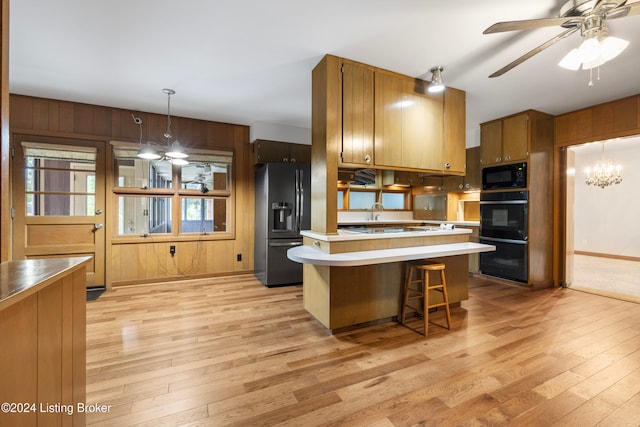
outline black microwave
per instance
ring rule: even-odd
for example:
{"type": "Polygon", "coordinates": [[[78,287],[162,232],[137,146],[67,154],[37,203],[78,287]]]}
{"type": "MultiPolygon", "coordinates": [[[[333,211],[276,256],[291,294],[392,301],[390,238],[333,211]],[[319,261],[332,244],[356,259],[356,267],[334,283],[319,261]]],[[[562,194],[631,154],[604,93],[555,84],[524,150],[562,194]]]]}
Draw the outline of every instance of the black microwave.
{"type": "Polygon", "coordinates": [[[527,188],[527,164],[523,162],[524,163],[518,163],[487,167],[482,169],[482,190],[488,190],[504,189],[527,188]]]}

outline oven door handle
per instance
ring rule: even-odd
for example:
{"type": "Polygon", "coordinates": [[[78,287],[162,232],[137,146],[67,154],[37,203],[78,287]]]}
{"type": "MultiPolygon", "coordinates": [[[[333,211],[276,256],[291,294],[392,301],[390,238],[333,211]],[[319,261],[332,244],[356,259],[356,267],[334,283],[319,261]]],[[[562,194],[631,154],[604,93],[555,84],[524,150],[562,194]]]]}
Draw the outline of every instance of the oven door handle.
{"type": "Polygon", "coordinates": [[[493,242],[504,243],[508,243],[526,245],[529,243],[525,240],[522,240],[504,239],[480,236],[479,239],[481,240],[485,240],[493,242]]]}
{"type": "Polygon", "coordinates": [[[508,205],[528,204],[528,200],[507,200],[505,201],[481,201],[478,203],[482,205],[487,204],[508,205]]]}

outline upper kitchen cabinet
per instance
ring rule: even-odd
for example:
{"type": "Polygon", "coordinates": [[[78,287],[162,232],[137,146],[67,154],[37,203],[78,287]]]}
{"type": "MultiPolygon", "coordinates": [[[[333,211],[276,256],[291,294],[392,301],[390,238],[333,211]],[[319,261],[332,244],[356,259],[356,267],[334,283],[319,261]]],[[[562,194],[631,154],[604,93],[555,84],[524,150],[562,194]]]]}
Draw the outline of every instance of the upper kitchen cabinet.
{"type": "Polygon", "coordinates": [[[375,136],[374,140],[375,164],[382,167],[401,168],[439,171],[444,169],[443,152],[444,139],[443,134],[443,94],[428,94],[425,81],[382,71],[375,71],[375,136]]]}
{"type": "Polygon", "coordinates": [[[445,172],[465,174],[465,162],[468,169],[469,163],[467,158],[469,150],[465,150],[466,144],[466,96],[465,92],[457,89],[448,87],[444,92],[444,115],[443,119],[444,127],[444,137],[443,154],[442,159],[443,163],[442,167],[445,172]]]}
{"type": "Polygon", "coordinates": [[[482,177],[480,159],[480,146],[476,146],[465,150],[466,152],[466,174],[463,176],[450,176],[444,177],[443,182],[444,190],[454,192],[458,191],[479,190],[481,189],[482,182],[482,177]]]}
{"type": "Polygon", "coordinates": [[[342,162],[369,166],[374,164],[374,71],[365,65],[348,62],[343,62],[342,67],[342,146],[342,162]]]}
{"type": "Polygon", "coordinates": [[[298,144],[258,139],[253,144],[254,164],[267,163],[304,163],[309,164],[311,159],[311,146],[306,144],[298,144]]]}
{"type": "Polygon", "coordinates": [[[503,163],[526,162],[530,154],[540,142],[540,138],[537,137],[539,124],[551,120],[551,116],[533,110],[529,110],[524,112],[482,124],[481,129],[481,163],[483,167],[503,163]]]}

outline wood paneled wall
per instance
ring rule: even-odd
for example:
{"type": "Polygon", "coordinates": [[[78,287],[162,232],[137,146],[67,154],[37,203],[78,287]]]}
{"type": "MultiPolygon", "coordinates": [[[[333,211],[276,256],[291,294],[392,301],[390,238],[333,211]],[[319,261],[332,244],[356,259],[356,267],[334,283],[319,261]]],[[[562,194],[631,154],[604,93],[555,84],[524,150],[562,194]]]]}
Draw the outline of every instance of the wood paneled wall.
{"type": "MultiPolygon", "coordinates": [[[[119,244],[110,240],[114,230],[105,229],[107,240],[106,257],[107,285],[125,283],[135,283],[248,272],[253,271],[254,213],[254,173],[248,126],[176,117],[172,117],[172,133],[185,147],[229,150],[234,152],[233,180],[235,211],[235,238],[225,240],[171,241],[165,240],[155,242],[150,238],[142,242],[119,244]],[[169,245],[176,245],[176,257],[169,257],[169,245]],[[237,254],[242,254],[242,260],[237,262],[237,254]]],[[[11,95],[11,134],[46,136],[101,141],[106,145],[111,140],[138,142],[139,129],[132,119],[132,113],[143,119],[143,139],[162,143],[166,125],[166,116],[122,109],[17,95],[11,95]]],[[[106,193],[108,199],[112,197],[112,182],[106,179],[106,193]]],[[[3,190],[3,206],[10,201],[3,190]]],[[[111,164],[107,164],[107,178],[110,178],[111,164]]],[[[107,218],[115,212],[105,212],[107,218]]]]}
{"type": "Polygon", "coordinates": [[[4,262],[11,259],[11,226],[10,205],[8,198],[10,193],[9,166],[9,148],[10,144],[9,129],[9,83],[8,79],[9,57],[9,0],[0,0],[0,115],[0,209],[0,261],[4,262]]]}

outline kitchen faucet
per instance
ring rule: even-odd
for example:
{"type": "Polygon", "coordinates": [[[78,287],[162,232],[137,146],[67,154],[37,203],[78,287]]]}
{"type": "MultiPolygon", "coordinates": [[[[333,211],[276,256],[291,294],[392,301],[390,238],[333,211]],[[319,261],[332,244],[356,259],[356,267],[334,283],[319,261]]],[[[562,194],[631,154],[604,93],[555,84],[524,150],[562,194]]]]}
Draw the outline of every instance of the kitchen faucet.
{"type": "Polygon", "coordinates": [[[381,214],[378,214],[374,216],[374,213],[375,209],[379,207],[380,209],[380,211],[384,211],[384,207],[382,203],[380,202],[376,202],[370,207],[371,213],[370,219],[371,221],[378,220],[380,215],[381,214]]]}

